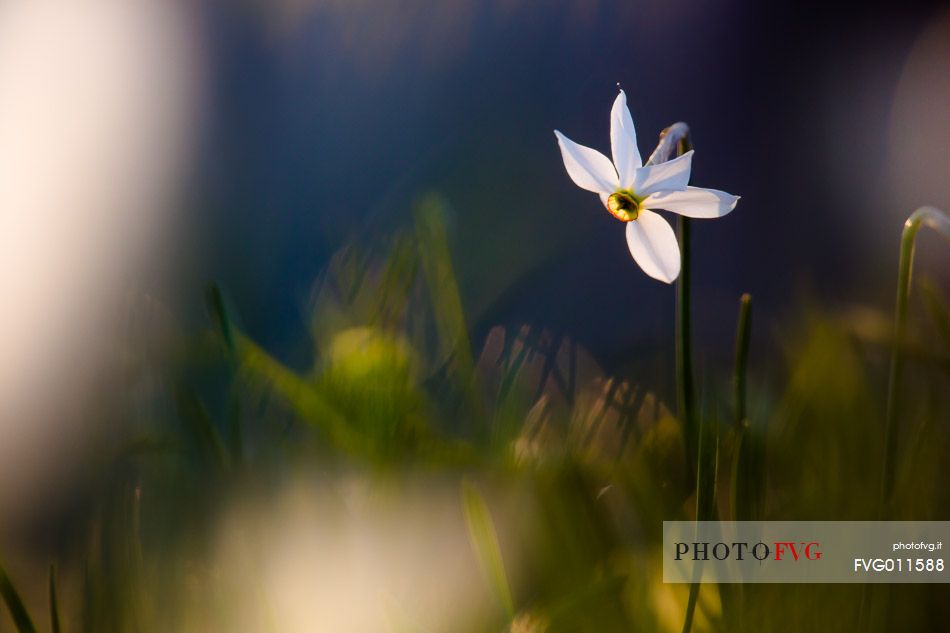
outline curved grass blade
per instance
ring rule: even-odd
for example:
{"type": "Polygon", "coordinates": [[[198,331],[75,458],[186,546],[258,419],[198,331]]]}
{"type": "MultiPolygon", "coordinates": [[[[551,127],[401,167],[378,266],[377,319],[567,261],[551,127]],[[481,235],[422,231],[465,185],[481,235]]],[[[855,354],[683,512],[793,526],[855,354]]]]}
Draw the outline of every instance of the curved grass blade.
{"type": "Polygon", "coordinates": [[[927,226],[950,240],[950,217],[934,207],[925,207],[915,210],[904,224],[900,247],[897,294],[895,305],[894,336],[888,384],[884,439],[885,451],[882,468],[879,504],[879,514],[881,519],[886,512],[894,484],[896,449],[896,428],[901,406],[900,397],[900,386],[903,370],[903,361],[902,348],[905,343],[906,325],[916,238],[920,229],[927,226]]]}
{"type": "Polygon", "coordinates": [[[471,542],[483,569],[501,605],[510,619],[514,619],[514,607],[512,597],[504,567],[496,531],[487,506],[481,494],[474,485],[467,481],[462,481],[461,494],[464,514],[471,542]]]}

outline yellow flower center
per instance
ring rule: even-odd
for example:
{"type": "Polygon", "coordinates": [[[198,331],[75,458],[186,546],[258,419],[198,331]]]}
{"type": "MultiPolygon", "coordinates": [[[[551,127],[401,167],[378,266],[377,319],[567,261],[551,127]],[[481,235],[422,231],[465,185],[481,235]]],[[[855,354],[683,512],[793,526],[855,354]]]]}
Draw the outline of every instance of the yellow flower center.
{"type": "Polygon", "coordinates": [[[623,222],[629,222],[637,219],[641,201],[634,195],[632,191],[624,190],[619,190],[608,197],[607,204],[608,210],[614,217],[623,222]]]}

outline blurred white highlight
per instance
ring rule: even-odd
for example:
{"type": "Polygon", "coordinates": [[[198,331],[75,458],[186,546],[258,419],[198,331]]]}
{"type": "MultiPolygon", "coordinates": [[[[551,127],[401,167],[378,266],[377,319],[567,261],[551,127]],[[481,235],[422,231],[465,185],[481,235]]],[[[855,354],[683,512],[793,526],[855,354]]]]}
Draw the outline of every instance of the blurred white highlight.
{"type": "Polygon", "coordinates": [[[906,208],[900,210],[898,215],[905,216],[915,207],[928,203],[944,209],[950,208],[950,122],[950,10],[939,13],[921,34],[910,51],[898,83],[891,112],[890,131],[891,154],[888,167],[899,197],[907,201],[906,208]]]}
{"type": "Polygon", "coordinates": [[[198,59],[185,14],[177,4],[158,0],[14,0],[0,4],[0,505],[7,514],[15,500],[27,501],[42,477],[71,452],[70,437],[77,432],[75,407],[83,402],[110,340],[120,298],[144,265],[147,253],[155,253],[186,149],[193,111],[198,59]]]}
{"type": "MultiPolygon", "coordinates": [[[[271,630],[293,633],[376,633],[382,631],[446,631],[459,622],[477,622],[499,611],[470,546],[456,485],[424,480],[415,484],[370,482],[356,478],[295,485],[266,503],[253,502],[224,521],[216,565],[220,577],[233,579],[229,586],[237,593],[225,596],[233,622],[227,622],[228,630],[243,633],[271,630]]],[[[516,561],[505,560],[509,572],[517,570],[516,561]]],[[[504,526],[504,512],[495,517],[501,530],[504,526]]],[[[198,631],[209,623],[195,623],[198,631]]]]}
{"type": "MultiPolygon", "coordinates": [[[[950,9],[937,14],[918,37],[907,58],[895,92],[890,119],[890,149],[887,163],[889,180],[896,197],[892,213],[902,218],[921,205],[932,205],[945,210],[950,209],[950,95],[950,9]]],[[[950,277],[950,252],[943,241],[926,237],[918,242],[915,267],[926,275],[947,281],[950,277]]],[[[895,232],[892,237],[895,256],[898,236],[895,232]]]]}

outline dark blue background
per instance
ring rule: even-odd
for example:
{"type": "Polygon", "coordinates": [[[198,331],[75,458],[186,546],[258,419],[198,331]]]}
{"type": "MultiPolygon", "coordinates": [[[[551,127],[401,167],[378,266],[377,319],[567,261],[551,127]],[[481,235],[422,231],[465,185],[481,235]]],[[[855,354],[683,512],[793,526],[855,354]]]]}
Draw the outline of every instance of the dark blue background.
{"type": "Polygon", "coordinates": [[[671,354],[673,289],[643,275],[627,253],[621,225],[604,212],[595,196],[574,187],[563,170],[552,129],[609,154],[609,110],[619,81],[626,90],[645,156],[654,147],[658,130],[679,119],[692,125],[696,150],[693,183],[743,195],[737,210],[725,219],[695,223],[696,329],[705,348],[728,353],[739,293],[753,292],[759,316],[757,336],[769,336],[767,322],[808,296],[837,304],[853,300],[890,302],[902,210],[889,209],[887,196],[861,195],[862,209],[856,209],[854,192],[866,181],[849,182],[832,168],[844,141],[857,156],[884,153],[887,94],[879,107],[835,82],[844,75],[859,84],[868,73],[877,84],[893,90],[908,50],[935,12],[938,3],[822,3],[814,7],[790,2],[513,2],[464,0],[377,2],[302,2],[303,10],[292,17],[271,6],[207,8],[206,29],[213,59],[212,103],[203,161],[196,175],[197,209],[203,225],[197,270],[229,291],[250,334],[294,363],[307,361],[305,309],[312,282],[331,254],[350,238],[368,240],[409,225],[412,200],[428,190],[438,190],[451,202],[453,246],[466,306],[477,334],[496,323],[537,322],[576,337],[608,366],[633,352],[671,354]],[[841,135],[828,108],[838,98],[838,111],[860,110],[868,119],[841,135]],[[851,230],[857,212],[884,217],[887,230],[872,237],[851,230]]]}

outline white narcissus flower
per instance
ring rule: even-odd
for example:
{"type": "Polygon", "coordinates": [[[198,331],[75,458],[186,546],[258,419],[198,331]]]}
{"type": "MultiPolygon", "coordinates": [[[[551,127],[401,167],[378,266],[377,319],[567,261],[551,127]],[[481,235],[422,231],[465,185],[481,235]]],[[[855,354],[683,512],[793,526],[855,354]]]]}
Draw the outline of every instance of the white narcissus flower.
{"type": "Polygon", "coordinates": [[[577,144],[555,129],[556,135],[568,175],[579,187],[597,194],[611,215],[626,224],[626,238],[631,255],[645,273],[654,278],[669,283],[678,277],[680,270],[680,252],[673,229],[655,210],[665,210],[693,218],[717,218],[725,215],[735,208],[739,197],[717,190],[688,186],[691,170],[692,150],[674,159],[660,164],[644,166],[637,146],[635,129],[627,106],[625,93],[621,90],[614,103],[611,114],[611,141],[613,162],[596,150],[577,144]]]}

